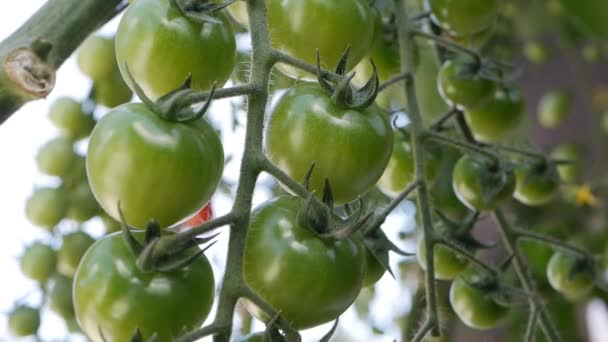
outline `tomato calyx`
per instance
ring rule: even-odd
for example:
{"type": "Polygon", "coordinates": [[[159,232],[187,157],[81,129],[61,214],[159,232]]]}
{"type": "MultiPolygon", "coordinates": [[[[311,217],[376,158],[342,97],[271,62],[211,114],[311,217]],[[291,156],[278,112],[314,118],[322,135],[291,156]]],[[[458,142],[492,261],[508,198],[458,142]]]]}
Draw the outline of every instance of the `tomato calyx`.
{"type": "Polygon", "coordinates": [[[462,247],[467,250],[473,252],[479,249],[488,249],[496,247],[496,243],[489,243],[480,241],[471,234],[472,229],[478,221],[480,214],[479,210],[472,212],[460,223],[455,222],[439,211],[435,211],[441,223],[435,227],[435,237],[440,241],[449,241],[462,247]]]}
{"type": "Polygon", "coordinates": [[[124,239],[136,258],[136,264],[138,268],[144,272],[169,272],[175,270],[181,269],[188,266],[202,256],[207,249],[214,245],[216,240],[194,253],[183,253],[188,250],[193,249],[214,239],[220,233],[203,238],[194,238],[182,244],[166,248],[164,246],[167,240],[163,238],[163,232],[159,224],[153,218],[149,223],[145,231],[145,236],[143,245],[136,239],[131,232],[132,228],[127,225],[122,211],[119,206],[119,212],[121,220],[121,228],[124,239]]]}
{"type": "Polygon", "coordinates": [[[334,73],[340,76],[339,80],[333,83],[322,74],[320,63],[320,55],[317,49],[317,76],[319,84],[330,94],[332,102],[339,106],[351,109],[363,109],[368,107],[374,103],[379,90],[379,79],[376,66],[371,58],[370,61],[373,70],[370,79],[359,89],[354,91],[351,85],[351,82],[355,75],[355,73],[346,74],[348,58],[350,51],[350,47],[348,47],[340,59],[334,73]]]}
{"type": "Polygon", "coordinates": [[[147,341],[152,342],[156,342],[158,339],[158,334],[156,333],[152,334],[148,340],[144,339],[144,337],[142,334],[140,329],[138,327],[131,338],[131,342],[143,342],[147,341]]]}
{"type": "Polygon", "coordinates": [[[214,2],[207,0],[170,0],[172,6],[176,7],[182,14],[191,20],[198,23],[222,24],[222,21],[213,16],[214,13],[234,3],[237,0],[229,0],[221,2],[214,2]]]}
{"type": "Polygon", "coordinates": [[[205,115],[209,108],[213,99],[217,85],[217,83],[213,84],[208,97],[201,109],[194,111],[189,103],[183,103],[182,99],[197,92],[191,88],[192,78],[191,74],[188,75],[181,86],[174,90],[162,96],[155,102],[150,99],[145,93],[141,87],[133,77],[129,69],[128,65],[125,64],[126,72],[136,94],[142,101],[149,108],[161,118],[168,121],[183,123],[188,123],[193,122],[201,118],[205,115]]]}
{"type": "Polygon", "coordinates": [[[368,251],[381,266],[385,270],[394,278],[395,277],[389,263],[389,252],[391,251],[402,256],[412,256],[416,254],[412,253],[409,253],[402,250],[391,241],[388,238],[382,229],[378,228],[371,231],[361,238],[362,243],[368,251]]]}

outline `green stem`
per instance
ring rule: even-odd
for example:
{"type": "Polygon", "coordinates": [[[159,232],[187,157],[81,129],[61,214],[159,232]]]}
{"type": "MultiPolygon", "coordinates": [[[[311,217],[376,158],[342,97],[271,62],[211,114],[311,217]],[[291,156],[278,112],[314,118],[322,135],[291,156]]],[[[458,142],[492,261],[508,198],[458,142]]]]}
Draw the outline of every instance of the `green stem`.
{"type": "Polygon", "coordinates": [[[476,153],[486,158],[487,158],[495,164],[498,165],[500,164],[500,157],[494,153],[487,150],[477,145],[464,141],[452,138],[444,135],[429,131],[426,134],[428,137],[440,143],[451,146],[456,147],[462,150],[465,150],[476,153]]]}
{"type": "Polygon", "coordinates": [[[516,247],[518,234],[511,226],[500,209],[493,212],[493,217],[497,225],[507,253],[513,255],[513,266],[523,288],[527,293],[531,294],[529,298],[529,303],[532,309],[538,311],[538,318],[540,326],[547,340],[551,342],[562,341],[543,303],[540,299],[538,292],[533,282],[530,278],[526,263],[523,257],[517,251],[516,247]]]}
{"type": "Polygon", "coordinates": [[[577,247],[555,238],[545,235],[536,233],[529,231],[518,229],[513,229],[514,234],[516,234],[517,239],[524,239],[534,241],[560,249],[564,251],[579,255],[589,260],[593,260],[593,257],[586,251],[582,249],[577,247]]]}
{"type": "MultiPolygon", "coordinates": [[[[247,95],[251,94],[254,90],[254,87],[250,84],[245,84],[227,88],[223,88],[215,90],[213,98],[217,99],[247,95]]],[[[199,92],[187,95],[179,100],[184,104],[194,104],[206,101],[210,95],[210,91],[205,91],[203,92],[199,92]]]]}
{"type": "Polygon", "coordinates": [[[399,82],[403,81],[410,76],[409,74],[405,73],[400,73],[393,76],[389,79],[381,84],[378,89],[379,93],[383,91],[389,87],[399,82]]]}
{"type": "Polygon", "coordinates": [[[436,243],[444,246],[452,250],[458,254],[466,258],[480,267],[493,276],[498,276],[499,272],[498,270],[482,261],[479,259],[472,253],[466,249],[451,241],[441,237],[436,240],[436,243]]]}
{"type": "Polygon", "coordinates": [[[463,112],[462,111],[458,111],[456,115],[457,123],[457,125],[462,135],[465,139],[467,141],[472,144],[476,144],[475,145],[479,144],[475,138],[470,128],[466,122],[466,120],[463,112]]]}
{"type": "Polygon", "coordinates": [[[446,122],[451,119],[456,115],[460,112],[459,111],[456,107],[452,107],[452,108],[442,115],[430,125],[430,129],[435,131],[437,130],[441,130],[446,122]]]}
{"type": "MultiPolygon", "coordinates": [[[[272,49],[271,52],[275,59],[280,62],[287,64],[308,72],[313,75],[317,75],[317,66],[308,63],[300,59],[294,57],[275,49],[272,49]]],[[[332,72],[322,69],[321,72],[322,76],[332,81],[339,82],[343,77],[332,72]]],[[[324,56],[319,56],[322,58],[324,56]]]]}
{"type": "Polygon", "coordinates": [[[10,117],[14,112],[27,102],[46,97],[54,87],[55,72],[89,34],[97,29],[117,14],[117,9],[121,8],[122,0],[49,0],[16,31],[0,43],[0,100],[0,124],[10,117]],[[27,58],[27,62],[10,66],[6,63],[17,53],[22,57],[27,58]],[[29,76],[14,78],[19,74],[29,76]],[[30,82],[33,78],[36,82],[30,82]],[[43,82],[43,86],[37,82],[43,82]]]}
{"type": "MultiPolygon", "coordinates": [[[[415,166],[415,178],[418,182],[417,193],[417,207],[420,212],[425,239],[426,255],[427,262],[425,284],[427,299],[427,320],[424,327],[430,329],[433,336],[440,336],[435,279],[433,246],[434,248],[433,233],[433,227],[430,209],[430,198],[427,183],[425,179],[425,158],[422,138],[424,130],[416,93],[415,82],[413,77],[415,70],[415,53],[414,49],[415,45],[412,35],[412,24],[408,18],[409,14],[405,4],[405,0],[394,0],[399,43],[401,52],[401,59],[402,73],[410,76],[405,79],[405,91],[407,99],[408,112],[411,123],[411,141],[415,166]]],[[[424,331],[422,336],[427,335],[424,331]]]]}
{"type": "Polygon", "coordinates": [[[538,311],[534,309],[533,309],[529,317],[524,339],[524,342],[533,342],[535,338],[536,328],[536,326],[538,322],[538,311]]]}

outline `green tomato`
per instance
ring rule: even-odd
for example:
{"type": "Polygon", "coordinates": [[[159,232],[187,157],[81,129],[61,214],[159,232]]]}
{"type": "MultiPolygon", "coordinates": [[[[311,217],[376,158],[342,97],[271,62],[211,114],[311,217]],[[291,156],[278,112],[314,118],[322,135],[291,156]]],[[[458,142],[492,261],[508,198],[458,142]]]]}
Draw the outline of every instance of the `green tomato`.
{"type": "Polygon", "coordinates": [[[71,278],[65,276],[57,273],[52,279],[48,292],[49,306],[53,311],[65,320],[69,320],[73,319],[75,315],[72,288],[73,282],[71,278]]]}
{"type": "Polygon", "coordinates": [[[568,113],[570,104],[568,93],[562,90],[556,90],[545,93],[540,100],[537,111],[539,124],[545,128],[554,128],[560,125],[563,121],[568,113]]]}
{"type": "MultiPolygon", "coordinates": [[[[303,203],[298,197],[282,196],[265,203],[253,211],[244,254],[244,277],[249,286],[271,305],[296,329],[304,329],[332,321],[341,314],[353,303],[361,289],[366,270],[366,252],[361,243],[348,238],[339,240],[321,240],[310,230],[298,225],[298,212],[303,203]]],[[[249,302],[249,309],[255,317],[264,320],[269,319],[249,302]]]]}
{"type": "MultiPolygon", "coordinates": [[[[380,280],[386,271],[378,259],[366,248],[367,253],[366,254],[366,272],[362,284],[363,287],[367,287],[372,286],[380,280]]],[[[387,263],[389,259],[388,250],[380,257],[384,258],[387,263]]]]}
{"type": "Polygon", "coordinates": [[[303,180],[311,165],[316,163],[310,181],[310,189],[316,191],[318,196],[322,196],[325,179],[329,180],[335,202],[339,204],[350,202],[373,187],[381,176],[390,158],[393,146],[393,133],[387,117],[381,109],[374,105],[362,110],[347,109],[334,104],[324,89],[316,83],[298,83],[283,95],[271,113],[266,129],[265,148],[271,161],[296,180],[303,180]]]}
{"type": "Polygon", "coordinates": [[[580,170],[582,161],[581,152],[578,146],[574,144],[566,143],[567,144],[562,144],[555,147],[550,156],[555,159],[568,161],[572,162],[569,164],[558,165],[558,172],[561,179],[567,182],[575,182],[578,178],[580,174],[580,170]]]}
{"type": "Polygon", "coordinates": [[[537,64],[542,64],[546,62],[549,57],[548,52],[545,46],[540,43],[536,42],[528,42],[524,45],[523,52],[524,56],[531,62],[537,64]]]}
{"type": "Polygon", "coordinates": [[[82,182],[87,183],[86,168],[86,160],[84,156],[77,154],[76,158],[73,163],[70,171],[67,176],[62,177],[63,184],[66,189],[72,189],[82,182]]]}
{"type": "MultiPolygon", "coordinates": [[[[273,47],[293,56],[312,64],[316,64],[316,57],[315,50],[319,51],[322,67],[326,69],[334,69],[346,49],[350,47],[347,69],[352,69],[369,51],[372,41],[374,20],[371,8],[367,0],[347,0],[337,1],[315,0],[266,0],[270,38],[273,47]]],[[[296,68],[283,64],[277,66],[289,76],[296,78],[306,77],[310,78],[315,76],[296,68]]]]}
{"type": "Polygon", "coordinates": [[[24,305],[20,305],[15,308],[9,313],[8,322],[8,327],[10,331],[13,336],[20,337],[34,335],[37,333],[40,323],[40,313],[38,309],[24,305]]]}
{"type": "Polygon", "coordinates": [[[109,215],[104,211],[102,210],[100,217],[104,226],[105,230],[105,235],[110,234],[121,230],[121,223],[117,221],[109,215]]]}
{"type": "MultiPolygon", "coordinates": [[[[94,341],[99,342],[103,341],[102,334],[106,341],[129,341],[138,327],[145,342],[152,334],[157,333],[159,342],[169,341],[182,334],[200,327],[210,311],[214,295],[214,278],[211,266],[204,255],[200,256],[191,264],[183,269],[166,272],[143,272],[137,267],[134,255],[124,239],[122,233],[114,233],[99,240],[90,247],[82,258],[74,279],[74,302],[77,319],[84,332],[94,341]]],[[[145,234],[141,232],[134,232],[135,238],[142,242],[145,234]]],[[[198,248],[193,248],[182,253],[195,253],[198,248]]]]}
{"type": "Polygon", "coordinates": [[[588,32],[602,39],[608,39],[608,25],[605,24],[608,22],[608,3],[604,1],[590,0],[561,0],[561,3],[566,13],[570,16],[575,19],[577,24],[588,32]]]}
{"type": "MultiPolygon", "coordinates": [[[[435,279],[444,280],[450,280],[455,278],[461,274],[466,268],[468,264],[468,259],[462,256],[445,246],[437,244],[434,248],[434,269],[435,279]]],[[[421,268],[426,271],[427,262],[426,255],[426,246],[423,238],[419,238],[417,246],[417,259],[421,268]]]]}
{"type": "Polygon", "coordinates": [[[456,163],[453,173],[453,187],[456,195],[460,200],[464,204],[471,209],[481,211],[490,210],[494,210],[506,201],[513,195],[516,185],[516,180],[515,173],[511,170],[507,170],[492,166],[490,162],[483,159],[477,159],[469,155],[465,155],[456,163]]]}
{"type": "Polygon", "coordinates": [[[77,62],[81,71],[96,82],[106,80],[112,76],[112,74],[117,67],[115,52],[114,40],[115,39],[98,35],[91,35],[82,44],[78,50],[77,55],[77,62]]]}
{"type": "Polygon", "coordinates": [[[510,87],[511,88],[504,87],[496,90],[490,99],[483,103],[473,108],[468,108],[465,112],[465,117],[468,124],[476,139],[483,142],[494,142],[501,138],[507,133],[511,131],[518,126],[523,116],[525,107],[521,92],[518,88],[510,87]]]}
{"type": "Polygon", "coordinates": [[[70,204],[67,212],[66,217],[80,223],[85,222],[96,216],[100,209],[99,205],[92,192],[88,183],[86,182],[82,182],[72,189],[69,195],[70,197],[70,204]]]}
{"type": "Polygon", "coordinates": [[[575,256],[561,252],[556,252],[550,259],[547,269],[547,275],[550,285],[558,292],[571,301],[579,301],[588,295],[594,287],[592,273],[586,269],[581,270],[571,274],[578,260],[575,256]]]}
{"type": "Polygon", "coordinates": [[[496,30],[497,25],[493,25],[483,30],[472,35],[459,36],[455,35],[448,35],[450,39],[464,46],[471,46],[480,49],[484,47],[490,40],[493,36],[496,30]]]}
{"type": "Polygon", "coordinates": [[[27,247],[23,255],[20,260],[20,267],[23,274],[30,279],[37,281],[44,284],[55,271],[57,262],[57,253],[51,246],[38,242],[36,242],[27,247]]]}
{"type": "MultiPolygon", "coordinates": [[[[394,197],[398,196],[409,185],[415,181],[415,167],[413,151],[411,145],[410,138],[399,132],[395,132],[393,151],[390,159],[382,175],[377,184],[378,188],[388,195],[394,197]]],[[[426,179],[430,184],[436,176],[439,162],[438,158],[434,154],[427,150],[425,153],[425,163],[426,179]]]]}
{"type": "MultiPolygon", "coordinates": [[[[538,284],[544,287],[547,285],[547,267],[550,259],[553,254],[553,249],[547,245],[528,240],[521,240],[518,245],[520,250],[528,264],[531,273],[538,284]]],[[[535,231],[540,231],[537,229],[532,229],[535,231]]]]}
{"type": "Polygon", "coordinates": [[[494,82],[484,78],[475,71],[473,65],[462,60],[449,60],[444,63],[439,72],[438,77],[438,89],[445,102],[460,109],[473,108],[483,103],[492,97],[496,90],[496,86],[494,82]]]}
{"type": "Polygon", "coordinates": [[[449,297],[452,308],[456,314],[464,324],[474,329],[482,330],[494,328],[503,320],[508,316],[509,308],[499,304],[491,297],[491,292],[486,290],[469,285],[461,276],[451,284],[449,297]]]}
{"type": "Polygon", "coordinates": [[[432,13],[432,19],[440,26],[454,35],[461,36],[468,36],[479,32],[492,26],[496,20],[498,13],[500,2],[499,0],[427,0],[432,13]]]}
{"type": "Polygon", "coordinates": [[[234,3],[227,7],[229,13],[236,22],[245,27],[249,26],[249,19],[247,9],[247,5],[245,1],[235,1],[234,3]]]}
{"type": "Polygon", "coordinates": [[[75,141],[86,137],[90,134],[95,124],[95,120],[92,116],[85,113],[84,112],[80,103],[73,99],[68,97],[61,97],[54,101],[49,110],[49,116],[54,125],[61,131],[61,133],[70,139],[75,141]]]}
{"type": "Polygon", "coordinates": [[[179,87],[190,73],[192,77],[192,88],[199,90],[210,89],[215,82],[220,87],[227,81],[235,65],[236,53],[236,45],[234,32],[227,16],[221,12],[211,15],[223,23],[198,23],[186,17],[167,0],[142,0],[131,4],[123,16],[118,28],[116,38],[116,57],[123,77],[133,89],[125,71],[127,64],[134,79],[151,99],[156,99],[179,87]]]}
{"type": "Polygon", "coordinates": [[[454,166],[461,156],[461,154],[458,150],[451,148],[443,148],[439,155],[439,162],[437,175],[435,181],[431,186],[430,190],[431,202],[433,208],[439,211],[450,219],[456,222],[463,221],[471,211],[459,200],[454,191],[453,186],[453,172],[454,166]]]}
{"type": "Polygon", "coordinates": [[[109,108],[113,108],[122,104],[129,102],[133,97],[133,93],[122,77],[118,68],[107,80],[96,82],[94,86],[94,99],[97,104],[102,105],[109,108]]]}
{"type": "Polygon", "coordinates": [[[72,141],[66,137],[58,137],[49,141],[40,148],[35,157],[37,165],[40,171],[48,175],[63,177],[69,174],[70,171],[77,156],[74,150],[72,141]]]}
{"type": "Polygon", "coordinates": [[[82,231],[78,231],[62,236],[63,241],[58,253],[58,261],[57,268],[59,272],[68,277],[73,278],[79,263],[86,250],[96,241],[88,234],[82,231]]]}
{"type": "Polygon", "coordinates": [[[26,215],[30,222],[38,226],[51,230],[64,218],[68,210],[69,202],[68,195],[64,189],[60,188],[37,188],[34,192],[27,200],[25,209],[26,215]]]}
{"type": "Polygon", "coordinates": [[[553,166],[534,167],[520,168],[515,171],[516,177],[516,187],[514,197],[521,202],[527,205],[534,206],[539,206],[548,203],[558,191],[560,184],[557,169],[553,166]]]}
{"type": "Polygon", "coordinates": [[[143,104],[133,103],[117,107],[101,119],[95,128],[90,139],[87,156],[87,170],[91,188],[97,200],[106,212],[119,221],[118,202],[119,201],[127,223],[132,226],[143,229],[151,219],[156,219],[161,227],[168,227],[194,214],[208,202],[219,184],[224,164],[222,145],[219,138],[209,123],[203,119],[188,124],[165,121],[143,104]]]}

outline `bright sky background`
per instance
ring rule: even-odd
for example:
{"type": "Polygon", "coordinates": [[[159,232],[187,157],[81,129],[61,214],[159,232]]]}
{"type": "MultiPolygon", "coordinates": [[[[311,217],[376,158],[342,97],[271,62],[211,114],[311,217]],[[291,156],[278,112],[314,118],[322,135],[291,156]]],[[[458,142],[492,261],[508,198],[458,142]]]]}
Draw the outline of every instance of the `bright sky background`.
{"type": "MultiPolygon", "coordinates": [[[[36,284],[23,277],[18,266],[17,257],[22,253],[24,246],[38,239],[52,241],[57,245],[58,241],[49,240],[47,232],[30,224],[24,216],[25,201],[35,186],[54,184],[55,180],[39,173],[35,165],[34,156],[39,147],[58,133],[47,118],[48,105],[57,97],[68,95],[80,99],[86,96],[91,82],[78,71],[74,58],[70,58],[59,71],[55,88],[48,99],[27,104],[0,127],[0,169],[2,173],[0,180],[0,225],[3,234],[0,240],[0,268],[3,274],[0,295],[0,312],[8,312],[16,298],[27,296],[25,301],[34,304],[38,302],[36,284]]],[[[399,336],[395,326],[387,323],[410,307],[410,292],[386,275],[377,285],[383,289],[372,303],[373,320],[378,327],[386,329],[387,337],[374,339],[368,326],[360,324],[354,310],[350,310],[341,318],[341,326],[347,327],[352,335],[346,336],[344,331],[337,333],[346,341],[391,341],[399,336]]],[[[3,4],[0,13],[0,40],[4,39],[30,16],[45,1],[41,0],[21,0],[3,4]]],[[[45,341],[58,341],[67,335],[62,320],[47,309],[44,313],[41,334],[45,341]]],[[[216,279],[220,279],[227,234],[221,234],[225,237],[208,254],[214,265],[216,279]]],[[[406,224],[406,229],[413,229],[413,206],[408,203],[401,210],[401,214],[390,216],[388,225],[406,224]]],[[[230,132],[228,120],[221,120],[222,116],[226,116],[229,110],[227,101],[218,101],[214,106],[211,119],[226,132],[230,132]]],[[[225,153],[241,153],[243,129],[228,133],[224,140],[225,153]]],[[[229,211],[229,202],[225,197],[215,196],[214,203],[216,215],[229,211]]],[[[331,325],[326,325],[304,334],[305,340],[316,341],[331,325]]],[[[607,321],[606,314],[599,306],[590,319],[596,327],[607,321]]],[[[7,332],[6,319],[0,316],[0,341],[13,340],[7,332]]],[[[238,160],[226,166],[225,175],[236,181],[238,166],[238,160]]],[[[101,233],[100,223],[94,221],[87,225],[87,230],[97,236],[101,233]]],[[[101,30],[108,35],[114,32],[118,20],[114,20],[101,30]]],[[[257,205],[267,199],[268,194],[262,192],[256,193],[254,200],[257,205]]],[[[594,341],[603,342],[608,340],[603,333],[598,331],[594,341]]],[[[75,228],[68,223],[59,228],[63,231],[75,228]]],[[[79,341],[78,335],[70,335],[69,341],[79,341]]],[[[402,247],[410,252],[414,247],[410,244],[402,247]]],[[[245,39],[240,45],[248,45],[245,39]]],[[[85,146],[81,144],[78,149],[83,150],[85,146]]],[[[397,261],[392,254],[392,262],[397,261]]]]}

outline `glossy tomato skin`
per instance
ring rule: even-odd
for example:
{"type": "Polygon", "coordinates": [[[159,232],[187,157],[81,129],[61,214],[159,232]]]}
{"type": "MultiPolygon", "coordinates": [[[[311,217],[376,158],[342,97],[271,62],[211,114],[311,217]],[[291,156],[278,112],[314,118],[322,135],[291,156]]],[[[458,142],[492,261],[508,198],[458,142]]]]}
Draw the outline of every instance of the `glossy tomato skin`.
{"type": "Polygon", "coordinates": [[[449,296],[451,305],[454,311],[463,323],[472,328],[481,330],[490,329],[497,326],[510,313],[508,308],[497,303],[490,296],[490,294],[482,289],[474,287],[466,283],[462,277],[458,277],[451,285],[449,296]]]}
{"type": "MultiPolygon", "coordinates": [[[[321,240],[309,229],[299,226],[297,216],[303,200],[290,196],[281,196],[267,202],[254,210],[247,238],[244,260],[244,274],[246,282],[263,298],[276,309],[280,311],[283,317],[296,329],[304,329],[334,320],[351,305],[359,293],[366,270],[366,250],[360,242],[348,238],[341,240],[321,240]]],[[[268,319],[260,310],[249,305],[253,315],[260,319],[268,319]]]]}
{"type": "MultiPolygon", "coordinates": [[[[314,0],[266,0],[268,15],[268,26],[273,47],[312,64],[316,63],[316,49],[320,53],[322,68],[333,70],[344,52],[350,47],[349,61],[347,69],[352,69],[369,51],[373,37],[374,18],[370,6],[366,0],[350,0],[336,1],[314,0]]],[[[295,78],[307,77],[312,79],[316,76],[283,64],[278,64],[279,68],[288,75],[295,78]]]]}
{"type": "MultiPolygon", "coordinates": [[[[374,255],[366,248],[366,270],[364,278],[362,284],[363,287],[367,287],[372,286],[381,279],[384,274],[386,270],[374,255]]],[[[380,257],[384,258],[387,263],[389,259],[388,250],[380,257]]]]}
{"type": "Polygon", "coordinates": [[[303,180],[311,165],[315,162],[315,167],[311,177],[310,190],[316,190],[318,195],[322,194],[326,177],[330,182],[335,202],[340,204],[350,202],[373,187],[382,174],[390,158],[393,146],[393,133],[387,118],[383,111],[374,105],[362,110],[350,110],[335,105],[325,91],[317,83],[299,83],[286,92],[272,111],[266,129],[265,145],[267,154],[272,162],[296,180],[303,180]]]}
{"type": "MultiPolygon", "coordinates": [[[[451,250],[447,247],[442,245],[436,244],[434,248],[434,267],[435,279],[446,280],[450,280],[455,278],[461,274],[466,268],[468,264],[468,259],[451,250]]],[[[426,248],[423,237],[418,240],[417,251],[417,259],[421,268],[426,271],[426,248]]]]}
{"type": "Polygon", "coordinates": [[[99,121],[90,138],[87,157],[87,171],[91,189],[104,210],[116,220],[120,220],[117,206],[119,201],[128,225],[144,229],[151,218],[157,219],[161,227],[168,227],[192,215],[209,201],[219,182],[223,168],[223,151],[219,138],[213,129],[204,119],[188,124],[177,123],[163,120],[143,104],[133,103],[123,105],[110,112],[99,121]]]}
{"type": "Polygon", "coordinates": [[[544,172],[540,173],[533,170],[523,168],[515,171],[516,175],[516,188],[513,196],[519,201],[527,205],[534,206],[538,206],[546,204],[552,199],[559,189],[559,178],[557,174],[557,170],[554,169],[554,175],[549,174],[549,172],[544,172]]]}
{"type": "Polygon", "coordinates": [[[449,60],[444,63],[441,68],[438,75],[438,88],[441,95],[448,104],[458,107],[459,109],[472,108],[487,100],[492,96],[496,89],[494,82],[483,78],[475,71],[473,65],[464,61],[458,60],[449,60]]]}
{"type": "MultiPolygon", "coordinates": [[[[201,256],[189,266],[180,270],[168,272],[142,272],[135,264],[134,255],[125,242],[122,233],[114,233],[99,240],[86,252],[81,261],[74,279],[74,302],[77,319],[84,332],[94,341],[102,342],[101,332],[107,341],[129,341],[138,326],[146,341],[155,331],[158,335],[158,341],[169,341],[185,332],[190,331],[200,326],[209,313],[214,295],[214,279],[212,269],[206,257],[201,256]]],[[[134,237],[143,242],[144,232],[134,232],[134,237]]]]}
{"type": "Polygon", "coordinates": [[[24,305],[20,305],[12,310],[9,314],[8,321],[8,326],[9,330],[13,336],[20,337],[32,335],[36,334],[38,330],[40,323],[40,314],[38,309],[24,305]]]}
{"type": "Polygon", "coordinates": [[[27,199],[25,211],[29,221],[38,226],[51,230],[64,218],[68,210],[69,204],[69,198],[64,188],[53,188],[45,187],[36,189],[31,196],[27,199]]]}
{"type": "Polygon", "coordinates": [[[547,275],[550,285],[557,291],[563,295],[568,299],[572,301],[577,301],[582,299],[590,293],[594,286],[592,273],[584,269],[570,277],[570,273],[578,259],[575,256],[561,252],[557,252],[550,258],[547,270],[547,275]]]}
{"type": "Polygon", "coordinates": [[[427,0],[432,12],[432,17],[435,22],[444,29],[457,36],[467,36],[481,31],[493,25],[496,20],[500,3],[500,0],[486,0],[482,1],[476,0],[427,0]]]}
{"type": "Polygon", "coordinates": [[[86,250],[96,241],[90,235],[82,231],[78,231],[64,235],[62,244],[58,252],[58,263],[57,265],[58,271],[68,277],[73,277],[80,261],[86,250]]]}
{"type": "Polygon", "coordinates": [[[21,270],[26,277],[44,284],[56,270],[57,256],[57,252],[50,246],[40,242],[36,242],[27,247],[23,255],[20,260],[20,264],[21,270]]]}
{"type": "Polygon", "coordinates": [[[465,111],[465,118],[470,128],[476,139],[483,142],[495,142],[517,127],[523,117],[524,111],[524,103],[520,89],[512,87],[499,87],[489,99],[481,104],[465,111]]]}
{"type": "Polygon", "coordinates": [[[94,118],[90,115],[85,114],[80,103],[69,97],[61,97],[54,101],[49,110],[49,118],[53,123],[62,133],[64,135],[73,140],[79,140],[89,135],[95,124],[94,118]]]}
{"type": "Polygon", "coordinates": [[[249,20],[247,10],[247,6],[246,2],[242,1],[236,1],[226,8],[229,13],[235,21],[244,26],[249,26],[249,20]]]}
{"type": "Polygon", "coordinates": [[[456,164],[453,173],[453,185],[456,196],[468,207],[473,210],[493,210],[510,198],[513,194],[516,186],[516,179],[513,171],[500,169],[493,170],[486,160],[478,159],[468,155],[464,155],[456,164]]]}
{"type": "Polygon", "coordinates": [[[219,24],[208,23],[200,24],[188,19],[184,16],[166,0],[140,0],[130,5],[119,24],[116,37],[116,56],[123,78],[129,82],[126,72],[126,63],[135,79],[150,98],[155,99],[177,88],[182,84],[188,74],[192,74],[192,88],[202,90],[210,88],[215,81],[220,87],[227,81],[235,65],[236,51],[235,35],[228,18],[221,11],[213,15],[223,23],[219,24]]]}

